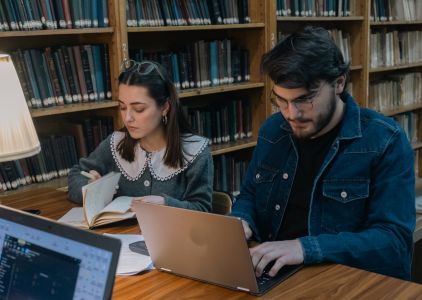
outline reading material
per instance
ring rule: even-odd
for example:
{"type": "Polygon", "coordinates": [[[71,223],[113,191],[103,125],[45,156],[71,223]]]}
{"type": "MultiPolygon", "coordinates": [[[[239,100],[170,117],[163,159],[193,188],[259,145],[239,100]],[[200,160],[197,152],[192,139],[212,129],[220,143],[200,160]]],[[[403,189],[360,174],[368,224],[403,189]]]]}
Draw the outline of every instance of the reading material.
{"type": "Polygon", "coordinates": [[[153,267],[151,258],[147,255],[143,255],[135,252],[130,249],[130,244],[136,243],[142,241],[144,241],[144,237],[142,235],[134,234],[110,234],[106,233],[105,235],[120,239],[122,243],[118,264],[116,275],[134,275],[146,270],[152,269],[153,267]]]}
{"type": "Polygon", "coordinates": [[[118,197],[113,200],[113,196],[121,174],[119,173],[112,172],[97,180],[82,187],[83,201],[83,207],[73,208],[58,221],[82,228],[91,228],[135,217],[135,213],[130,211],[130,207],[133,197],[123,196],[118,197]]]}

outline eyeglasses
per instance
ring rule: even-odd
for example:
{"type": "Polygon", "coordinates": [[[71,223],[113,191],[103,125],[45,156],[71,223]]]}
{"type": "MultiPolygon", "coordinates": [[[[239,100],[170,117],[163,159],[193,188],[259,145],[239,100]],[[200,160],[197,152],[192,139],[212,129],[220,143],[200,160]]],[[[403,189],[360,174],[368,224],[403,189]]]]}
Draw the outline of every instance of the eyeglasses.
{"type": "Polygon", "coordinates": [[[141,75],[147,75],[154,71],[154,69],[163,81],[167,81],[166,80],[160,69],[158,64],[152,61],[146,60],[139,62],[136,61],[131,59],[125,59],[122,63],[120,67],[120,68],[122,72],[131,71],[135,71],[141,75]]]}
{"type": "Polygon", "coordinates": [[[325,84],[323,84],[315,91],[313,91],[305,95],[295,99],[291,101],[288,101],[282,98],[274,93],[274,87],[272,90],[271,99],[270,99],[272,104],[278,107],[282,110],[287,110],[289,105],[289,103],[295,106],[295,107],[298,111],[302,111],[311,110],[313,107],[313,103],[319,95],[322,89],[325,84]]]}

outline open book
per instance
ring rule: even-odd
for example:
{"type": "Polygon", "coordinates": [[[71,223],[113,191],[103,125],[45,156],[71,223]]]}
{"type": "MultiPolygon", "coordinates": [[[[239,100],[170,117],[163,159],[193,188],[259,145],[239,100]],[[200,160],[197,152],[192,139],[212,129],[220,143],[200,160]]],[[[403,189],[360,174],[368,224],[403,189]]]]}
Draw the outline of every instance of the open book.
{"type": "Polygon", "coordinates": [[[73,208],[58,221],[82,228],[91,228],[135,217],[135,213],[130,211],[130,207],[133,197],[123,196],[118,197],[113,200],[113,196],[121,174],[119,173],[112,172],[97,180],[82,187],[83,201],[83,207],[79,207],[73,208]]]}

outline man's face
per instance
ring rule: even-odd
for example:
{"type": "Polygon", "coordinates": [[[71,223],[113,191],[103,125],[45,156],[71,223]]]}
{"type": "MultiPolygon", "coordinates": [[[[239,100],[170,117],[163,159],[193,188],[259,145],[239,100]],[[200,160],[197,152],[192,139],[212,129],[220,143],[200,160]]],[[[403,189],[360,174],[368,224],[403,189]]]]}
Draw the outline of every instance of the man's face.
{"type": "Polygon", "coordinates": [[[333,117],[337,106],[337,99],[333,86],[326,82],[322,82],[319,87],[314,90],[309,91],[304,88],[284,88],[278,85],[273,86],[273,92],[275,99],[274,103],[279,107],[280,111],[284,117],[289,123],[295,136],[300,139],[308,139],[316,136],[329,124],[333,117]]]}

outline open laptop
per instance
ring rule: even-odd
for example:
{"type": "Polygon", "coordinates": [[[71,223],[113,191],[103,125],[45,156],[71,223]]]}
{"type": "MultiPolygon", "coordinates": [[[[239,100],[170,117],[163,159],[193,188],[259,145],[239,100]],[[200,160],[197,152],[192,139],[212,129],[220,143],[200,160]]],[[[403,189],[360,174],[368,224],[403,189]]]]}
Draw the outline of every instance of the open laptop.
{"type": "Polygon", "coordinates": [[[82,230],[0,205],[0,299],[40,299],[44,300],[53,299],[111,299],[115,273],[121,245],[119,240],[82,230]]]}
{"type": "Polygon", "coordinates": [[[241,220],[237,218],[165,206],[142,203],[136,203],[134,207],[138,221],[145,239],[146,245],[155,267],[160,270],[246,292],[256,295],[262,295],[301,268],[301,266],[284,266],[275,277],[271,277],[267,274],[256,278],[241,220]]]}

